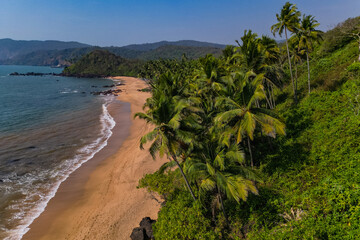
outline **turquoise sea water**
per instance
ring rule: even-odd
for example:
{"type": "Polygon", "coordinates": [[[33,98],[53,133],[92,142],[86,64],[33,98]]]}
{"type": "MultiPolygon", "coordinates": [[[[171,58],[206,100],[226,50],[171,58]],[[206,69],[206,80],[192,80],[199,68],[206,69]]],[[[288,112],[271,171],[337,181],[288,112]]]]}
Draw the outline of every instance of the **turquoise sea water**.
{"type": "Polygon", "coordinates": [[[115,123],[107,111],[107,105],[112,101],[114,97],[94,96],[89,92],[105,90],[104,85],[112,85],[113,81],[105,79],[84,79],[54,76],[8,76],[12,72],[25,73],[29,72],[58,73],[63,69],[57,69],[46,67],[18,66],[0,66],[0,239],[19,239],[28,229],[29,224],[42,212],[50,198],[54,195],[60,183],[66,179],[69,174],[90,158],[105,145],[112,132],[115,123]]]}

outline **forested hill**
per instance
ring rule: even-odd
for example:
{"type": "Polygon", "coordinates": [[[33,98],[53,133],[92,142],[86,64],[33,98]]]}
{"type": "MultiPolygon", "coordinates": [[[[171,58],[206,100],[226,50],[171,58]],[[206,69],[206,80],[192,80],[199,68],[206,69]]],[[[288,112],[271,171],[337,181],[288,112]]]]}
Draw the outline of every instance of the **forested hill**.
{"type": "Polygon", "coordinates": [[[156,172],[145,175],[138,184],[151,192],[157,192],[164,202],[153,228],[154,239],[232,239],[265,240],[292,239],[360,239],[360,51],[360,17],[349,19],[326,33],[319,32],[317,18],[300,12],[288,1],[274,18],[278,20],[271,29],[277,34],[282,31],[282,20],[289,20],[292,27],[288,36],[289,56],[286,44],[278,45],[274,40],[258,35],[250,30],[245,32],[238,48],[227,47],[221,57],[208,56],[199,60],[171,62],[156,61],[148,63],[143,76],[152,79],[152,96],[147,102],[145,113],[137,113],[136,116],[154,125],[153,131],[143,136],[139,142],[154,157],[165,155],[169,161],[156,172]]]}
{"type": "MultiPolygon", "coordinates": [[[[209,54],[220,55],[222,50],[226,45],[188,40],[174,42],[164,41],[153,43],[130,45],[122,47],[102,47],[106,50],[124,58],[133,59],[152,60],[160,58],[171,59],[180,59],[184,53],[188,58],[195,59],[209,54]]],[[[65,66],[68,66],[76,61],[86,54],[96,49],[100,49],[100,47],[86,45],[75,47],[71,46],[66,49],[61,48],[61,50],[49,49],[38,49],[36,48],[32,51],[23,51],[19,50],[18,52],[10,54],[5,54],[6,51],[4,50],[3,58],[0,57],[0,64],[25,65],[65,66]]],[[[0,43],[0,50],[1,48],[1,41],[0,43]]]]}
{"type": "Polygon", "coordinates": [[[181,40],[179,41],[163,41],[152,43],[139,44],[135,44],[124,46],[124,48],[125,48],[138,51],[147,51],[156,49],[163,46],[174,46],[195,47],[206,47],[223,49],[227,46],[225,45],[213,43],[196,41],[192,40],[181,40]]]}
{"type": "Polygon", "coordinates": [[[69,42],[49,40],[45,41],[39,41],[33,40],[29,41],[21,40],[13,40],[8,38],[6,39],[0,39],[0,60],[4,60],[13,58],[17,56],[27,54],[31,52],[39,51],[60,50],[74,48],[78,48],[89,47],[90,45],[85,44],[77,42],[69,42]]]}
{"type": "Polygon", "coordinates": [[[134,76],[136,75],[139,69],[140,65],[140,60],[131,60],[125,59],[114,54],[106,50],[101,49],[97,49],[89,53],[84,56],[78,61],[70,66],[64,69],[63,73],[65,76],[88,77],[100,77],[121,75],[134,76]]]}

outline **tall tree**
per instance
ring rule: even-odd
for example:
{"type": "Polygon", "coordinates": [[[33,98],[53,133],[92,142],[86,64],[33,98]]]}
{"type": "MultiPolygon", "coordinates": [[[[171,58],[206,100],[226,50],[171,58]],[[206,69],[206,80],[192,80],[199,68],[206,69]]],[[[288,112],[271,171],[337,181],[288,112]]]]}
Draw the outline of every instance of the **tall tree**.
{"type": "Polygon", "coordinates": [[[292,63],[294,64],[295,68],[295,89],[297,93],[298,79],[298,64],[301,64],[304,57],[303,51],[300,50],[299,45],[299,39],[298,35],[293,35],[289,40],[289,48],[290,50],[292,63]]]}
{"type": "Polygon", "coordinates": [[[180,151],[184,149],[184,145],[190,145],[193,137],[190,132],[184,131],[180,128],[182,121],[186,121],[183,116],[182,112],[188,107],[190,107],[186,100],[181,98],[182,89],[183,89],[181,80],[175,75],[168,73],[167,74],[161,75],[156,85],[153,82],[153,97],[147,100],[145,106],[149,109],[144,113],[140,112],[135,114],[135,116],[145,120],[149,123],[154,124],[155,128],[150,132],[143,136],[140,141],[140,148],[143,149],[143,145],[149,141],[153,141],[149,149],[150,153],[154,159],[157,153],[162,157],[163,155],[167,155],[169,159],[176,163],[194,200],[196,200],[195,195],[183,170],[178,157],[181,153],[180,151]]]}
{"type": "MultiPolygon", "coordinates": [[[[251,164],[252,168],[254,165],[250,143],[250,140],[254,140],[254,135],[257,125],[262,132],[267,135],[275,138],[276,134],[285,134],[285,125],[277,119],[270,109],[264,109],[258,106],[257,102],[266,98],[266,97],[262,83],[264,78],[263,74],[256,75],[253,73],[247,73],[236,84],[238,86],[238,90],[234,96],[228,97],[221,97],[217,98],[216,106],[224,110],[216,116],[214,120],[217,125],[221,127],[230,129],[237,143],[241,143],[246,136],[250,155],[251,164]]],[[[230,132],[225,129],[224,134],[228,134],[230,132]]]]}
{"type": "Polygon", "coordinates": [[[314,29],[320,25],[315,19],[314,16],[310,15],[305,16],[307,15],[304,14],[302,19],[298,33],[297,33],[299,37],[299,49],[301,49],[305,52],[306,56],[307,63],[308,77],[308,89],[309,95],[311,91],[310,80],[310,72],[309,55],[312,50],[313,50],[313,43],[315,42],[319,42],[322,38],[321,33],[323,32],[319,30],[314,29]]]}
{"type": "Polygon", "coordinates": [[[258,193],[254,181],[258,180],[258,178],[253,172],[246,168],[245,163],[244,155],[240,150],[238,145],[233,143],[229,146],[225,146],[218,141],[220,134],[214,129],[208,132],[208,138],[204,140],[200,151],[194,151],[187,160],[184,168],[190,177],[190,179],[196,182],[200,188],[200,192],[212,192],[215,200],[220,206],[227,221],[227,217],[223,202],[225,197],[230,200],[234,200],[239,203],[241,200],[246,201],[249,192],[256,194],[258,193]]]}
{"type": "Polygon", "coordinates": [[[293,33],[297,30],[299,23],[300,12],[297,9],[296,5],[286,2],[282,9],[281,10],[280,14],[276,14],[276,17],[278,22],[276,24],[272,25],[271,30],[274,35],[274,37],[277,32],[281,38],[283,32],[285,33],[286,41],[286,45],[289,64],[290,72],[291,79],[293,87],[294,97],[295,102],[297,102],[297,98],[293,76],[290,56],[288,42],[288,35],[287,31],[289,31],[293,33]]]}

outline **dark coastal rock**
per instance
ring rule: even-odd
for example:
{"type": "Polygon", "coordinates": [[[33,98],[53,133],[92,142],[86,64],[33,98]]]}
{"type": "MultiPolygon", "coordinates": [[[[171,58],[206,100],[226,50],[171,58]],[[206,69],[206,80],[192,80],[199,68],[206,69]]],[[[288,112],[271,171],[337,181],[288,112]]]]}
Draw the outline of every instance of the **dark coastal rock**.
{"type": "Polygon", "coordinates": [[[149,217],[146,217],[142,219],[140,223],[140,227],[143,228],[146,234],[149,239],[154,239],[152,226],[156,221],[157,220],[153,220],[149,217]]]}
{"type": "Polygon", "coordinates": [[[133,240],[152,240],[154,239],[152,226],[156,221],[157,220],[153,220],[149,217],[146,217],[142,219],[140,223],[140,227],[138,227],[134,228],[130,237],[133,240]]]}
{"type": "Polygon", "coordinates": [[[122,92],[122,90],[118,89],[111,89],[109,90],[102,91],[96,92],[91,92],[91,94],[96,95],[106,95],[104,96],[112,95],[116,95],[117,97],[118,93],[122,92]]]}
{"type": "Polygon", "coordinates": [[[105,88],[111,88],[117,86],[115,85],[105,85],[101,87],[105,88]]]}
{"type": "Polygon", "coordinates": [[[3,183],[5,181],[1,179],[0,178],[0,183],[3,183]]]}
{"type": "Polygon", "coordinates": [[[19,159],[15,159],[8,161],[11,163],[18,162],[22,159],[20,158],[19,159]]]}
{"type": "Polygon", "coordinates": [[[37,147],[35,146],[29,146],[28,149],[35,149],[37,147]]]}
{"type": "Polygon", "coordinates": [[[130,236],[131,239],[134,240],[144,240],[149,239],[146,236],[144,229],[140,227],[136,227],[138,228],[134,228],[130,236]]]}
{"type": "Polygon", "coordinates": [[[15,72],[8,74],[11,76],[43,76],[48,75],[57,76],[61,76],[61,74],[51,73],[38,73],[34,72],[22,73],[15,72]]]}

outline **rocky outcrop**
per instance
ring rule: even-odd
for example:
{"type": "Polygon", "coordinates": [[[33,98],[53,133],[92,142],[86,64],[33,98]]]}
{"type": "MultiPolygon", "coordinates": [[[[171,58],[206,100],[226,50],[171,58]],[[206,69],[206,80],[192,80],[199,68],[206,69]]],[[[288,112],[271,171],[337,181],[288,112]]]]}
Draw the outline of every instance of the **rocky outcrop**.
{"type": "Polygon", "coordinates": [[[62,76],[62,74],[50,73],[38,73],[34,72],[22,73],[15,72],[8,74],[11,76],[45,76],[49,75],[56,76],[62,76]]]}
{"type": "Polygon", "coordinates": [[[118,94],[123,90],[117,89],[111,89],[109,90],[102,91],[96,92],[91,92],[91,94],[96,95],[104,95],[106,96],[111,95],[118,96],[118,94]]]}
{"type": "Polygon", "coordinates": [[[154,238],[152,226],[156,221],[157,220],[153,220],[149,217],[146,217],[142,219],[140,223],[140,227],[138,227],[134,228],[130,237],[133,240],[153,240],[154,238]]]}

